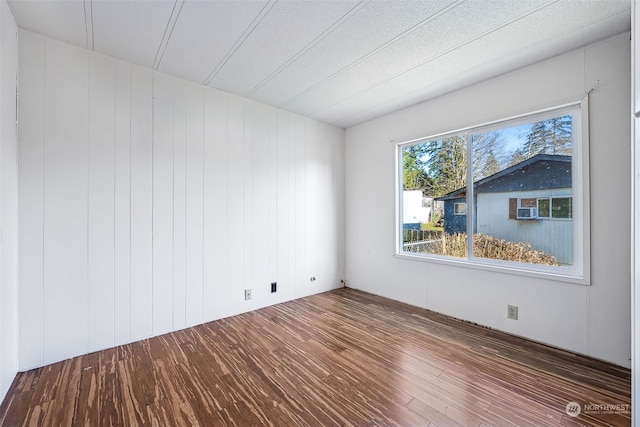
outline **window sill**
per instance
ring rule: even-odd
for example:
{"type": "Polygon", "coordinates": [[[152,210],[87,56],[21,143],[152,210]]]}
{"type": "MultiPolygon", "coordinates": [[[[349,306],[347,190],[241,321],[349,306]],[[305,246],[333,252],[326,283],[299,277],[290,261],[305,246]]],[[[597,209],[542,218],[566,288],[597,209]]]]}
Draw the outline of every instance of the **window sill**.
{"type": "Polygon", "coordinates": [[[423,262],[488,271],[506,274],[536,278],[560,282],[570,283],[582,285],[590,285],[590,281],[588,275],[580,274],[575,270],[569,268],[557,267],[533,266],[529,264],[477,258],[471,259],[449,257],[434,255],[414,255],[410,253],[395,253],[394,258],[423,262]]]}

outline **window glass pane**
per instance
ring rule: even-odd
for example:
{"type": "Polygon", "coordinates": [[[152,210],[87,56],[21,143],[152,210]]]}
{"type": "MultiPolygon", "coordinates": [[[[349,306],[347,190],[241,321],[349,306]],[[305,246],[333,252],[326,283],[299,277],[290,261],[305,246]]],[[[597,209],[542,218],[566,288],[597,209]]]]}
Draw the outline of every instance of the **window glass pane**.
{"type": "MultiPolygon", "coordinates": [[[[573,221],[550,221],[548,217],[572,219],[571,197],[553,198],[557,194],[570,194],[572,190],[572,115],[564,115],[544,120],[517,125],[471,135],[474,185],[473,224],[473,253],[474,257],[547,265],[571,265],[573,261],[573,221]],[[514,221],[511,204],[513,199],[519,200],[517,214],[514,221]]],[[[445,210],[445,224],[447,219],[445,210]]]]}
{"type": "Polygon", "coordinates": [[[466,215],[467,212],[466,207],[466,203],[455,203],[454,206],[454,213],[457,215],[466,215]]]}
{"type": "Polygon", "coordinates": [[[552,199],[552,218],[557,218],[572,219],[572,197],[563,197],[561,198],[557,197],[552,199]]]}
{"type": "Polygon", "coordinates": [[[463,257],[467,257],[466,228],[467,217],[466,212],[467,152],[465,135],[455,135],[444,138],[433,139],[402,147],[402,251],[406,252],[463,257]],[[447,237],[462,234],[454,239],[447,237]]]}
{"type": "Polygon", "coordinates": [[[520,200],[520,206],[524,208],[527,207],[536,207],[537,205],[537,199],[535,198],[525,198],[520,200]]]}
{"type": "Polygon", "coordinates": [[[550,201],[547,197],[543,199],[538,199],[538,217],[541,218],[549,218],[550,216],[550,201]]]}

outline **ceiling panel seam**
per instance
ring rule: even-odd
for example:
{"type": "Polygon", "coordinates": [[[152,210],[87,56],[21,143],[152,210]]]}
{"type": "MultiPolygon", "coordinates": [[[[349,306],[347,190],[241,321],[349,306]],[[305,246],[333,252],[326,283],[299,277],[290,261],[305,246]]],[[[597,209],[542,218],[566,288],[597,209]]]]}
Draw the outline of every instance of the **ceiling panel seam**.
{"type": "Polygon", "coordinates": [[[369,0],[363,0],[347,12],[335,22],[327,28],[315,38],[292,56],[268,76],[259,83],[252,89],[243,96],[249,97],[289,66],[301,57],[312,48],[341,26],[366,5],[371,2],[369,0]]]}
{"type": "Polygon", "coordinates": [[[340,69],[323,79],[317,82],[311,86],[280,104],[280,108],[284,107],[299,97],[313,90],[332,79],[354,67],[360,63],[381,51],[392,44],[408,36],[419,29],[465,2],[467,0],[456,0],[413,26],[392,38],[360,57],[356,60],[340,69]]]}
{"type": "Polygon", "coordinates": [[[93,20],[93,0],[84,0],[83,4],[83,8],[85,21],[85,32],[87,45],[87,49],[94,50],[94,43],[93,20]]]}
{"type": "Polygon", "coordinates": [[[558,2],[560,0],[555,0],[552,2],[545,4],[509,20],[490,29],[455,45],[436,54],[418,63],[406,68],[367,87],[367,88],[343,98],[340,100],[312,112],[309,116],[314,116],[347,100],[387,83],[400,77],[441,57],[451,53],[465,46],[483,38],[491,34],[517,22],[546,8],[558,2]]]}
{"type": "Polygon", "coordinates": [[[153,69],[157,70],[161,62],[166,50],[167,46],[179,17],[185,0],[176,0],[170,16],[164,31],[162,39],[157,51],[156,56],[154,60],[153,69]]]}
{"type": "Polygon", "coordinates": [[[631,0],[532,0],[514,1],[496,0],[345,0],[338,6],[330,0],[106,0],[6,0],[20,28],[125,61],[167,73],[249,99],[267,103],[279,109],[345,127],[511,72],[615,36],[629,38],[631,0]]]}
{"type": "Polygon", "coordinates": [[[239,37],[225,55],[211,72],[204,82],[204,85],[208,86],[225,65],[244,43],[276,4],[278,0],[269,0],[269,2],[265,5],[239,37]]]}

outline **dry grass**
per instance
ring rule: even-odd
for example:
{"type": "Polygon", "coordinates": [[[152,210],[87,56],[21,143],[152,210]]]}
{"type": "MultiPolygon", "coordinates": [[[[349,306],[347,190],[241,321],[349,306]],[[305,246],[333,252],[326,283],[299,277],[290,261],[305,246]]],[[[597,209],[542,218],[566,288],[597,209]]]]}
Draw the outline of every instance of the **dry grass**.
{"type": "MultiPolygon", "coordinates": [[[[533,249],[529,243],[523,242],[516,243],[482,234],[474,234],[474,256],[477,257],[495,259],[526,263],[558,266],[560,265],[555,257],[533,249]]],[[[466,243],[467,237],[465,233],[449,234],[443,233],[443,239],[442,255],[458,257],[466,257],[466,243]]]]}

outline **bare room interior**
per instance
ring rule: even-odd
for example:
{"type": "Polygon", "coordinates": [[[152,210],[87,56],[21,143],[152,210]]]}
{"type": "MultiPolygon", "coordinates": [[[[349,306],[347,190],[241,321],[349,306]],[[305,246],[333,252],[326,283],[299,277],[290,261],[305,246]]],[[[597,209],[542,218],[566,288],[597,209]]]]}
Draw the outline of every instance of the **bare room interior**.
{"type": "Polygon", "coordinates": [[[636,0],[0,0],[0,426],[260,426],[511,426],[636,426],[640,283],[640,152],[637,148],[640,102],[636,0]]]}

